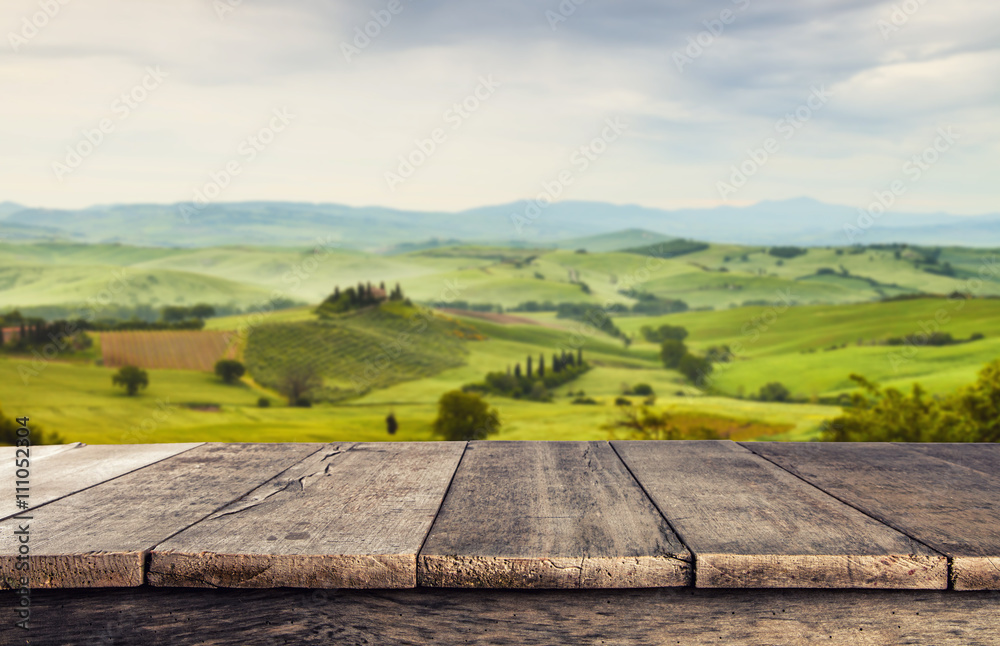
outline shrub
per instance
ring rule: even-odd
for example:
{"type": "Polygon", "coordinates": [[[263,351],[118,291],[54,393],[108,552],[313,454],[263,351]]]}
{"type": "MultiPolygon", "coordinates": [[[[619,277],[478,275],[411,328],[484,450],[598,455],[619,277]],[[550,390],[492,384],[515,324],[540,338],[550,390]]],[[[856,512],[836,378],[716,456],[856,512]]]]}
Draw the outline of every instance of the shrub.
{"type": "Polygon", "coordinates": [[[790,393],[787,388],[778,382],[770,382],[760,388],[758,400],[768,402],[783,402],[788,401],[790,397],[790,393]]]}
{"type": "Polygon", "coordinates": [[[613,403],[617,406],[631,406],[631,401],[627,398],[622,396],[618,396],[613,403]]]}
{"type": "Polygon", "coordinates": [[[149,382],[148,375],[146,371],[134,366],[124,366],[112,377],[112,384],[125,387],[127,396],[132,396],[136,395],[139,389],[148,387],[149,382]]]}
{"type": "Polygon", "coordinates": [[[599,403],[595,399],[588,397],[578,397],[571,402],[572,404],[589,405],[595,405],[599,403]]]}
{"type": "Polygon", "coordinates": [[[775,246],[777,247],[772,247],[768,250],[768,254],[774,257],[780,258],[789,259],[808,253],[808,249],[792,246],[775,246]]]}
{"type": "Polygon", "coordinates": [[[632,389],[633,393],[640,396],[647,396],[655,394],[652,388],[649,384],[641,383],[635,385],[632,389]]]}
{"type": "Polygon", "coordinates": [[[448,441],[462,441],[483,440],[500,429],[500,420],[498,411],[487,404],[479,395],[453,390],[441,396],[438,406],[438,416],[433,425],[434,431],[448,441]]]}
{"type": "Polygon", "coordinates": [[[228,359],[221,359],[215,365],[215,374],[221,378],[226,384],[232,384],[239,380],[245,373],[245,367],[239,361],[228,359]]]}
{"type": "Polygon", "coordinates": [[[260,397],[257,402],[258,407],[266,408],[271,406],[271,400],[266,397],[260,397]]]}
{"type": "Polygon", "coordinates": [[[695,385],[703,385],[713,369],[712,363],[706,359],[687,353],[681,359],[677,367],[677,369],[695,385]]]}
{"type": "Polygon", "coordinates": [[[673,339],[669,339],[662,342],[660,352],[660,356],[666,369],[677,369],[683,357],[688,354],[687,348],[683,342],[673,339]]]}

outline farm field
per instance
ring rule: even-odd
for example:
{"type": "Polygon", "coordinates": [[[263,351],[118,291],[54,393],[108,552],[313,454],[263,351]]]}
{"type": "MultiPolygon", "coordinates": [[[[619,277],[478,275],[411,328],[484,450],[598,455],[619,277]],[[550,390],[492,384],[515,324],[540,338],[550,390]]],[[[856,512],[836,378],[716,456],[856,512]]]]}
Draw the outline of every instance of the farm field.
{"type": "MultiPolygon", "coordinates": [[[[707,426],[738,439],[808,440],[816,437],[822,421],[838,414],[839,407],[820,404],[854,388],[848,377],[854,371],[880,383],[908,390],[917,381],[933,393],[948,393],[973,380],[981,366],[1000,355],[1000,299],[927,297],[879,302],[883,296],[962,291],[981,297],[998,292],[997,274],[977,273],[995,258],[991,250],[943,249],[937,261],[949,263],[953,277],[930,273],[916,266],[920,251],[812,248],[794,258],[777,259],[760,247],[716,245],[665,260],[615,250],[581,253],[572,248],[539,250],[476,246],[443,247],[384,256],[338,250],[316,261],[313,273],[303,272],[314,251],[268,248],[143,249],[117,245],[44,244],[15,246],[0,244],[0,249],[18,251],[0,270],[0,312],[31,288],[33,302],[70,311],[79,304],[65,299],[100,286],[117,270],[137,277],[116,294],[115,305],[188,303],[225,291],[231,303],[247,305],[281,294],[315,303],[333,288],[364,280],[398,282],[413,302],[488,303],[510,307],[530,300],[630,306],[637,301],[623,285],[704,309],[660,316],[641,316],[612,311],[613,321],[632,341],[631,345],[553,312],[472,313],[452,308],[428,318],[416,331],[411,320],[418,309],[396,302],[323,321],[312,305],[210,318],[201,332],[93,332],[93,349],[43,362],[24,355],[0,354],[0,406],[10,414],[30,414],[42,426],[73,440],[92,442],[217,440],[240,441],[429,440],[440,395],[519,362],[581,343],[593,370],[553,391],[554,402],[544,403],[490,396],[504,423],[495,439],[607,439],[622,391],[642,382],[656,391],[656,409],[669,411],[681,427],[707,426]],[[724,344],[734,349],[735,361],[716,365],[710,391],[693,387],[678,372],[662,368],[658,345],[643,340],[640,328],[664,324],[684,326],[690,333],[685,342],[696,354],[724,344]],[[284,370],[298,364],[314,366],[325,381],[313,408],[290,408],[278,391],[284,370]],[[945,346],[909,348],[882,344],[889,338],[916,334],[936,326],[961,341],[980,333],[984,339],[945,346]],[[110,384],[114,368],[129,362],[149,369],[150,387],[132,399],[110,384]],[[247,365],[248,373],[239,385],[224,386],[210,371],[227,350],[247,365]],[[756,402],[750,397],[770,382],[782,382],[801,403],[756,402]],[[401,426],[396,436],[386,434],[385,417],[392,411],[401,426]],[[72,276],[83,280],[75,287],[47,288],[72,276]],[[572,404],[581,390],[596,404],[572,404]],[[258,407],[261,397],[273,405],[258,407]]],[[[634,245],[634,234],[617,239],[634,245]]]]}
{"type": "Polygon", "coordinates": [[[237,358],[237,348],[226,333],[214,331],[123,331],[95,333],[99,339],[104,367],[115,368],[131,365],[147,369],[167,369],[212,372],[217,361],[223,358],[237,358]]]}

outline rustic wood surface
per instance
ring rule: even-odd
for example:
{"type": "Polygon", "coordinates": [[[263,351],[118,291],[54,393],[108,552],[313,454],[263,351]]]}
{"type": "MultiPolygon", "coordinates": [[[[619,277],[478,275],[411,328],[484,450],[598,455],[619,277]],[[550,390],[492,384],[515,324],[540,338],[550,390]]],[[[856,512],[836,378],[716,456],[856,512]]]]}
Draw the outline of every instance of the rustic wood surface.
{"type": "Polygon", "coordinates": [[[152,585],[177,586],[356,588],[395,588],[416,586],[416,556],[427,535],[464,450],[465,443],[443,442],[330,445],[249,495],[157,546],[152,552],[148,580],[152,585]]]}
{"type": "Polygon", "coordinates": [[[954,587],[959,590],[1000,590],[1000,479],[893,443],[766,443],[745,443],[748,448],[785,468],[834,496],[952,558],[951,576],[954,587]]]}
{"type": "MultiPolygon", "coordinates": [[[[183,444],[97,445],[69,445],[62,450],[48,449],[44,446],[30,447],[30,509],[112,479],[199,446],[200,442],[183,444]]],[[[0,484],[5,492],[13,492],[16,483],[13,454],[9,460],[0,461],[0,484]]],[[[0,499],[0,519],[19,513],[14,496],[2,495],[0,499]]]]}
{"type": "Polygon", "coordinates": [[[1000,478],[1000,443],[910,443],[903,445],[910,449],[979,471],[990,476],[1000,478]]]}
{"type": "MultiPolygon", "coordinates": [[[[31,512],[30,531],[30,586],[34,588],[136,586],[143,582],[146,555],[151,548],[248,492],[321,448],[320,444],[206,444],[110,481],[48,504],[31,512]]],[[[25,522],[12,518],[0,523],[0,587],[13,588],[18,541],[13,532],[25,522]]]]}
{"type": "Polygon", "coordinates": [[[948,587],[947,558],[844,504],[733,442],[704,441],[634,442],[612,442],[615,449],[696,558],[696,587],[733,587],[900,588],[931,589],[948,587]]]}
{"type": "Polygon", "coordinates": [[[140,644],[144,646],[311,645],[420,646],[433,643],[441,646],[479,644],[519,646],[582,645],[653,646],[680,644],[687,646],[798,646],[821,644],[836,646],[997,646],[1000,642],[1000,594],[995,592],[834,590],[712,590],[684,588],[633,590],[484,590],[424,589],[385,591],[345,590],[217,590],[145,587],[113,590],[54,590],[33,592],[31,630],[0,628],[0,645],[140,644]]]}
{"type": "Polygon", "coordinates": [[[607,442],[493,442],[471,442],[420,556],[419,577],[420,585],[447,587],[538,588],[594,588],[679,586],[690,584],[691,557],[618,458],[607,442]]]}

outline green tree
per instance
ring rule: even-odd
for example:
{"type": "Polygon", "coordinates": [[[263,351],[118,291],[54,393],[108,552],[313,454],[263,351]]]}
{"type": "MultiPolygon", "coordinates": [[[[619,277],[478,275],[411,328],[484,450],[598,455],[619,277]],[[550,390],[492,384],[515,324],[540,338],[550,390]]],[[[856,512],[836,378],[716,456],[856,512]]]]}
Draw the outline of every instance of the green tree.
{"type": "Polygon", "coordinates": [[[164,322],[177,322],[185,320],[191,315],[191,309],[183,306],[164,306],[161,311],[161,317],[164,322]]]}
{"type": "Polygon", "coordinates": [[[321,387],[323,383],[322,378],[314,367],[306,364],[297,364],[288,368],[283,376],[280,387],[281,392],[286,395],[290,406],[307,406],[311,403],[307,398],[311,392],[321,387]]]}
{"type": "Polygon", "coordinates": [[[214,317],[216,313],[215,307],[204,303],[200,303],[191,307],[189,312],[192,317],[199,319],[204,319],[214,317]]]}
{"type": "Polygon", "coordinates": [[[215,374],[221,378],[226,384],[232,384],[245,374],[245,367],[241,362],[230,359],[221,359],[215,365],[215,374]]]}
{"type": "Polygon", "coordinates": [[[149,381],[147,372],[135,366],[123,366],[116,374],[112,376],[113,385],[125,387],[127,396],[135,396],[140,388],[144,389],[148,387],[149,381]]]}
{"type": "Polygon", "coordinates": [[[713,365],[709,360],[687,353],[680,360],[677,369],[690,381],[694,384],[699,386],[703,385],[713,370],[713,365]]]}
{"type": "Polygon", "coordinates": [[[784,402],[788,400],[791,394],[785,386],[779,382],[770,382],[759,389],[758,400],[768,402],[784,402]]]}
{"type": "Polygon", "coordinates": [[[821,439],[826,441],[931,442],[1000,442],[1000,359],[987,364],[980,372],[977,381],[950,395],[938,398],[929,396],[919,384],[915,383],[909,396],[894,388],[883,388],[859,375],[853,374],[849,377],[861,387],[861,391],[853,393],[849,404],[844,406],[841,415],[825,423],[821,439]]]}
{"type": "Polygon", "coordinates": [[[494,408],[490,408],[487,402],[477,395],[455,390],[446,393],[439,399],[438,416],[433,425],[436,433],[448,441],[466,441],[486,439],[489,434],[497,432],[500,427],[499,412],[494,408]]]}
{"type": "Polygon", "coordinates": [[[666,339],[661,344],[660,356],[666,369],[677,369],[683,357],[688,354],[687,348],[682,341],[674,339],[666,339]]]}

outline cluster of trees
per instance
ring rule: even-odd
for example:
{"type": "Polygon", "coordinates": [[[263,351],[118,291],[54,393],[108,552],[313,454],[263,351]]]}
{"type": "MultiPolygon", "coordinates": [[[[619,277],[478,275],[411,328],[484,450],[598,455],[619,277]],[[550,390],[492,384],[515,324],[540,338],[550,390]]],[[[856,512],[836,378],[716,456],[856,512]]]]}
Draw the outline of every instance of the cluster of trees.
{"type": "Polygon", "coordinates": [[[808,249],[794,246],[776,246],[768,249],[768,254],[774,257],[785,259],[791,259],[808,253],[808,249]]]}
{"type": "Polygon", "coordinates": [[[633,290],[620,290],[621,293],[637,300],[632,306],[630,311],[634,314],[645,315],[661,315],[688,311],[689,307],[685,301],[677,299],[668,299],[662,298],[650,293],[633,290]]]}
{"type": "Polygon", "coordinates": [[[668,369],[674,369],[679,371],[691,382],[696,385],[703,385],[713,370],[713,364],[709,359],[695,355],[689,351],[686,345],[681,341],[670,339],[661,343],[660,355],[664,365],[668,369]]]}
{"type": "Polygon", "coordinates": [[[339,314],[378,304],[387,301],[402,301],[406,299],[398,282],[390,292],[386,291],[385,282],[380,283],[378,288],[373,287],[371,282],[359,282],[356,287],[349,287],[341,291],[338,285],[332,294],[325,299],[317,311],[322,314],[339,314]]]}
{"type": "Polygon", "coordinates": [[[92,341],[85,332],[90,331],[169,330],[198,330],[204,328],[204,319],[215,315],[215,308],[205,303],[189,307],[179,306],[166,306],[161,309],[159,322],[136,318],[129,320],[106,319],[92,320],[81,318],[48,321],[40,317],[26,317],[16,310],[0,316],[0,345],[14,352],[24,352],[53,343],[61,349],[68,347],[73,351],[81,351],[91,347],[92,341]],[[4,334],[3,327],[18,328],[16,332],[4,334]]]}
{"type": "Polygon", "coordinates": [[[17,310],[0,317],[0,346],[12,352],[25,352],[43,347],[48,344],[55,344],[60,350],[81,351],[91,347],[92,339],[84,333],[85,321],[55,321],[50,323],[40,318],[25,318],[17,310]],[[5,335],[3,327],[16,328],[16,331],[5,335]]]}
{"type": "Polygon", "coordinates": [[[687,338],[688,332],[685,328],[680,326],[662,325],[655,329],[648,325],[640,327],[640,335],[647,341],[654,343],[662,343],[663,341],[670,340],[682,341],[687,338]]]}
{"type": "Polygon", "coordinates": [[[714,363],[723,363],[731,361],[733,357],[732,353],[728,345],[709,347],[705,355],[700,357],[690,352],[684,341],[688,335],[688,330],[679,326],[663,325],[655,330],[649,326],[641,327],[640,332],[646,340],[660,343],[660,356],[665,368],[677,370],[683,374],[693,384],[701,386],[712,373],[714,363]]]}
{"type": "Polygon", "coordinates": [[[615,338],[626,339],[626,335],[616,326],[606,310],[600,306],[587,303],[560,303],[557,308],[557,318],[564,318],[581,321],[590,325],[615,338]]]}
{"type": "Polygon", "coordinates": [[[492,372],[487,374],[484,382],[464,385],[462,391],[494,394],[513,398],[547,402],[552,400],[551,390],[575,379],[589,370],[589,366],[583,359],[582,347],[576,353],[564,351],[552,354],[550,368],[546,368],[544,353],[539,356],[536,364],[532,356],[527,357],[524,372],[518,362],[512,369],[509,365],[506,372],[492,372]]]}
{"type": "Polygon", "coordinates": [[[936,331],[929,334],[924,334],[920,333],[907,335],[903,337],[890,337],[884,341],[884,345],[895,346],[901,345],[932,346],[944,346],[972,342],[985,338],[982,333],[974,333],[967,339],[955,339],[952,334],[947,332],[936,331]]]}
{"type": "Polygon", "coordinates": [[[1000,442],[1000,359],[987,364],[980,372],[977,381],[950,395],[939,397],[931,396],[916,383],[909,395],[894,388],[884,388],[856,374],[849,375],[863,390],[852,395],[849,405],[844,407],[840,416],[825,423],[821,438],[826,441],[907,442],[1000,442]]]}
{"type": "Polygon", "coordinates": [[[203,302],[189,307],[176,305],[164,306],[161,310],[161,320],[167,323],[173,323],[191,320],[202,320],[216,316],[216,308],[203,302]]]}
{"type": "Polygon", "coordinates": [[[630,253],[661,258],[671,258],[708,249],[710,244],[701,242],[678,238],[659,243],[633,248],[623,250],[623,253],[630,253]]]}

